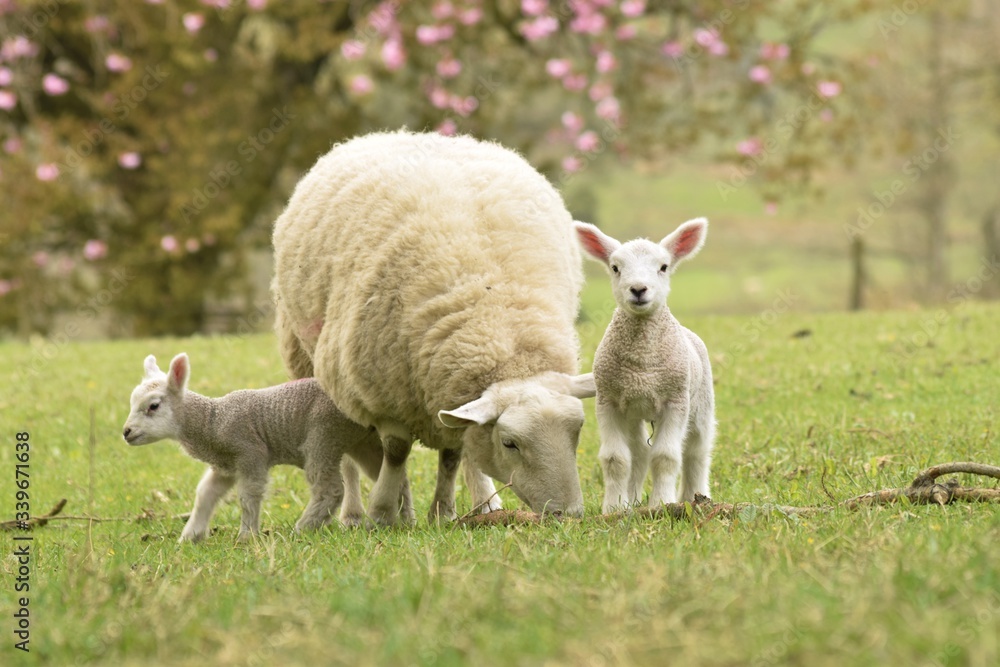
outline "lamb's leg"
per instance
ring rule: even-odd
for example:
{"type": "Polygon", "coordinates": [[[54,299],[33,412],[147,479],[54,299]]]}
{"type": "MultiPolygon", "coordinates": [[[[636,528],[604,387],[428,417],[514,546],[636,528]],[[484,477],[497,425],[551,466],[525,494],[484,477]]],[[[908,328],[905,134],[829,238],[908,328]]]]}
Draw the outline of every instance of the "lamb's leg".
{"type": "Polygon", "coordinates": [[[455,482],[461,459],[461,449],[440,449],[439,454],[439,462],[435,494],[428,515],[428,522],[433,524],[442,520],[450,521],[456,518],[455,503],[455,482]]]}
{"type": "Polygon", "coordinates": [[[632,459],[629,443],[629,433],[634,430],[614,408],[598,400],[596,411],[601,442],[599,457],[604,477],[605,491],[602,512],[608,513],[627,508],[630,500],[629,479],[631,473],[632,459]]]}
{"type": "Polygon", "coordinates": [[[463,473],[465,482],[470,494],[472,506],[476,513],[484,514],[502,509],[502,503],[491,478],[483,473],[466,457],[463,461],[463,473]]]}
{"type": "Polygon", "coordinates": [[[210,519],[218,502],[236,482],[236,477],[210,467],[201,478],[196,490],[196,499],[191,515],[182,532],[179,541],[184,542],[188,541],[196,542],[206,537],[208,533],[210,519]]]}
{"type": "Polygon", "coordinates": [[[628,483],[629,502],[631,506],[638,506],[642,500],[645,480],[649,469],[652,449],[646,423],[640,420],[630,425],[631,429],[628,435],[628,441],[631,457],[631,466],[628,483]]]}
{"type": "Polygon", "coordinates": [[[713,416],[709,416],[693,426],[684,443],[681,500],[686,501],[694,501],[695,495],[700,494],[710,498],[709,487],[709,476],[711,456],[715,433],[715,424],[713,416]]]}
{"type": "Polygon", "coordinates": [[[365,517],[365,511],[361,495],[360,478],[358,468],[349,457],[342,458],[341,467],[344,489],[344,499],[340,514],[340,521],[347,526],[357,526],[363,524],[365,517]]]}
{"type": "Polygon", "coordinates": [[[377,479],[370,493],[368,516],[376,523],[382,525],[391,525],[395,523],[404,500],[403,486],[406,482],[406,462],[412,446],[412,441],[389,435],[384,437],[382,441],[384,453],[382,465],[377,479]]]}
{"type": "Polygon", "coordinates": [[[241,542],[247,541],[259,533],[260,523],[260,511],[267,484],[267,472],[266,468],[262,470],[255,470],[240,474],[239,478],[238,487],[241,509],[241,526],[237,539],[241,542]]]}
{"type": "Polygon", "coordinates": [[[667,503],[674,503],[677,498],[677,483],[681,468],[682,451],[688,423],[688,406],[671,405],[666,408],[654,431],[650,462],[652,471],[652,490],[649,501],[649,507],[655,507],[667,503]]]}
{"type": "Polygon", "coordinates": [[[295,527],[296,531],[310,530],[319,528],[329,523],[334,517],[344,498],[344,482],[341,472],[341,460],[338,455],[332,454],[329,461],[306,461],[307,471],[307,478],[310,484],[311,492],[311,498],[295,527]]]}

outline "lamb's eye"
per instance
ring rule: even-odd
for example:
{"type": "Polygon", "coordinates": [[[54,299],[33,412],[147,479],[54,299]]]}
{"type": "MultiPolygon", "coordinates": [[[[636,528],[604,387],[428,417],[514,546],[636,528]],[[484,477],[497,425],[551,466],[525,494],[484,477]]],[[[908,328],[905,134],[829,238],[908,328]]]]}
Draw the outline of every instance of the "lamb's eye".
{"type": "Polygon", "coordinates": [[[517,445],[514,440],[510,439],[502,439],[502,445],[508,449],[517,450],[519,449],[517,445]]]}
{"type": "Polygon", "coordinates": [[[154,412],[159,408],[160,404],[159,402],[155,402],[150,404],[148,408],[150,412],[154,412]]]}
{"type": "Polygon", "coordinates": [[[668,267],[668,265],[667,264],[663,264],[660,268],[660,271],[663,272],[667,271],[668,267]]]}
{"type": "Polygon", "coordinates": [[[616,265],[612,265],[612,271],[616,274],[620,273],[619,272],[619,268],[616,265]]]}

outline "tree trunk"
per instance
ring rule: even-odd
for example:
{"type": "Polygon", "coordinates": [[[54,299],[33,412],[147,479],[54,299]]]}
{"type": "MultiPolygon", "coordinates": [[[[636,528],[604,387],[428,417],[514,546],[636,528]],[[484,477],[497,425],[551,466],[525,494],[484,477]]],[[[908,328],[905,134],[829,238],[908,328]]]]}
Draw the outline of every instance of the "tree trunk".
{"type": "Polygon", "coordinates": [[[861,235],[856,235],[851,241],[850,254],[852,269],[852,279],[849,300],[849,309],[852,311],[858,311],[864,308],[863,298],[866,279],[866,273],[864,267],[864,243],[861,235]]]}
{"type": "MultiPolygon", "coordinates": [[[[981,228],[986,261],[996,261],[1000,256],[1000,219],[1000,206],[995,206],[986,212],[983,218],[981,228]]],[[[991,299],[1000,298],[1000,284],[995,280],[984,281],[983,297],[991,299]]]]}

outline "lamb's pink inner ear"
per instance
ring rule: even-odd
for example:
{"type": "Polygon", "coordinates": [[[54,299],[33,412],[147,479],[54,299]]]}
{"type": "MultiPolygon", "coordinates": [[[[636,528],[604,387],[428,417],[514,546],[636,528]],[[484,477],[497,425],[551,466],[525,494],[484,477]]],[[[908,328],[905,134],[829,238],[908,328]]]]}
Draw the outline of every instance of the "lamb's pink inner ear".
{"type": "Polygon", "coordinates": [[[684,258],[697,246],[700,241],[703,230],[703,225],[692,225],[682,231],[680,235],[675,239],[672,245],[672,251],[675,261],[684,258]]]}
{"type": "Polygon", "coordinates": [[[591,230],[577,228],[577,232],[583,246],[589,254],[602,261],[607,261],[609,254],[599,237],[591,230]]]}
{"type": "Polygon", "coordinates": [[[183,357],[177,357],[172,363],[170,369],[172,384],[176,389],[183,389],[188,371],[187,366],[187,360],[183,357]]]}

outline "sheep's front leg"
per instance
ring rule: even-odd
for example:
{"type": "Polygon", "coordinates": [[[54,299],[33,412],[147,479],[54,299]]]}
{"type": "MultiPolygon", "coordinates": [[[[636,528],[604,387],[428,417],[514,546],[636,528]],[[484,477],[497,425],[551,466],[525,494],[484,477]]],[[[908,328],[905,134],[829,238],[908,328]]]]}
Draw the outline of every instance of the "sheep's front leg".
{"type": "Polygon", "coordinates": [[[265,467],[263,470],[256,469],[239,475],[238,490],[241,508],[241,525],[237,540],[241,542],[247,541],[259,533],[260,525],[260,511],[267,485],[267,471],[265,467]]]}
{"type": "Polygon", "coordinates": [[[681,461],[688,420],[688,407],[674,404],[667,407],[654,429],[650,461],[652,472],[652,490],[649,501],[649,507],[656,507],[663,504],[676,502],[678,477],[681,471],[681,461]]]}
{"type": "Polygon", "coordinates": [[[502,509],[502,503],[491,478],[480,471],[470,459],[465,458],[463,462],[463,471],[465,482],[470,494],[473,510],[477,513],[485,514],[502,509]]]}
{"type": "Polygon", "coordinates": [[[208,534],[210,519],[218,502],[232,487],[236,481],[235,476],[210,467],[205,473],[197,486],[195,503],[190,517],[181,533],[180,542],[196,542],[205,538],[208,534]]]}
{"type": "Polygon", "coordinates": [[[296,531],[310,530],[319,528],[329,523],[337,511],[345,495],[343,478],[341,472],[341,458],[337,455],[333,455],[329,461],[307,461],[307,479],[310,485],[311,493],[310,500],[295,527],[296,531]]]}
{"type": "Polygon", "coordinates": [[[439,454],[439,461],[436,488],[434,498],[428,513],[428,522],[432,524],[442,520],[450,521],[456,518],[455,503],[455,482],[459,466],[461,462],[461,450],[455,449],[440,449],[439,454]]]}
{"type": "Polygon", "coordinates": [[[393,525],[396,521],[405,498],[403,489],[406,482],[406,462],[412,446],[412,442],[395,436],[386,436],[382,439],[384,456],[379,475],[371,491],[368,515],[375,523],[382,525],[393,525]]]}
{"type": "Polygon", "coordinates": [[[601,442],[599,457],[604,477],[605,491],[602,512],[609,513],[627,508],[631,501],[629,485],[632,463],[629,433],[636,429],[630,428],[624,417],[613,407],[602,401],[598,400],[596,411],[601,442]]]}

